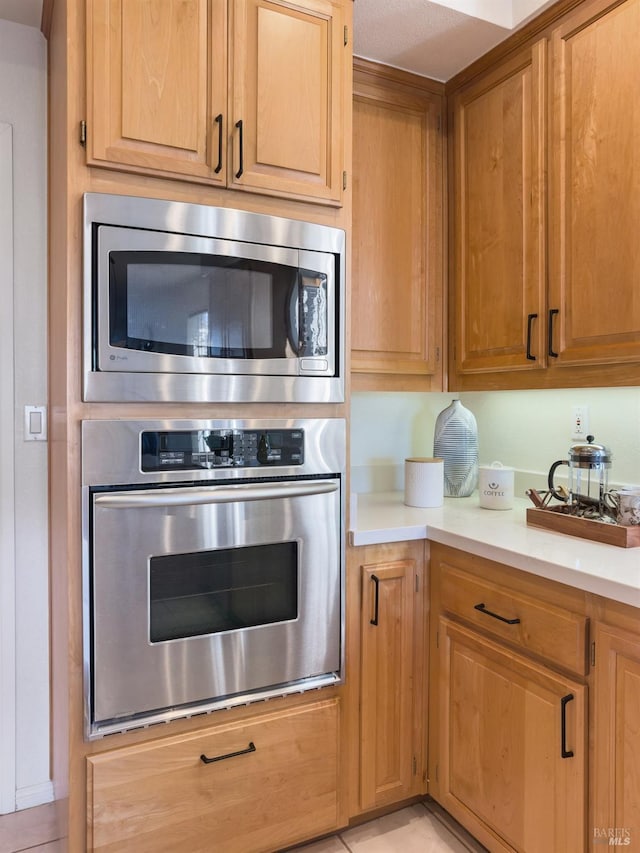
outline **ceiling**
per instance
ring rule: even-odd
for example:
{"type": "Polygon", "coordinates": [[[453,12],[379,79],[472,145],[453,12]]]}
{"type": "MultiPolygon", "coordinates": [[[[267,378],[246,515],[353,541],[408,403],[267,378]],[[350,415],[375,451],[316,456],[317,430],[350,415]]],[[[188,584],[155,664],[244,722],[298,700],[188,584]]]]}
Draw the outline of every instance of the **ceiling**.
{"type": "Polygon", "coordinates": [[[354,0],[354,55],[376,61],[441,81],[447,81],[508,36],[545,8],[552,5],[555,0],[392,0],[354,0]]]}
{"type": "MultiPolygon", "coordinates": [[[[406,70],[437,80],[446,81],[508,36],[541,10],[553,4],[554,0],[354,0],[354,53],[358,56],[406,70]]],[[[42,0],[0,0],[0,17],[27,26],[40,27],[42,11],[42,0]]]]}
{"type": "Polygon", "coordinates": [[[0,19],[4,19],[25,25],[40,28],[42,13],[43,0],[0,0],[0,19]]]}

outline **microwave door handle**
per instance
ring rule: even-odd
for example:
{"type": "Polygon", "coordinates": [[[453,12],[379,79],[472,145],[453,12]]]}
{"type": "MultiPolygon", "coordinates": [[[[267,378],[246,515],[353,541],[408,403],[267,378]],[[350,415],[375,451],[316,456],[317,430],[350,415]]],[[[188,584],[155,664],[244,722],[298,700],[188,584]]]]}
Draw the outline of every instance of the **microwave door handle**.
{"type": "Polygon", "coordinates": [[[296,355],[300,355],[300,350],[299,307],[299,303],[301,287],[300,274],[298,273],[290,292],[288,308],[288,323],[287,336],[293,351],[296,355]]]}
{"type": "Polygon", "coordinates": [[[260,500],[267,500],[327,494],[338,491],[338,483],[334,481],[305,481],[298,483],[284,483],[240,485],[198,489],[158,490],[127,494],[102,494],[95,497],[95,505],[104,508],[135,508],[169,506],[189,506],[201,504],[233,503],[260,500]]]}

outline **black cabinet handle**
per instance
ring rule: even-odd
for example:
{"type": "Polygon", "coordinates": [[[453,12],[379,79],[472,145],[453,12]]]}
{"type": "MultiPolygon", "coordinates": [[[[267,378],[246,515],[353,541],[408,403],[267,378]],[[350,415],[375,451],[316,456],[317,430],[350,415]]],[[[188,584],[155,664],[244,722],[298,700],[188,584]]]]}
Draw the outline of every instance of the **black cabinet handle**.
{"type": "Polygon", "coordinates": [[[239,120],[234,126],[239,130],[239,169],[234,176],[238,179],[242,176],[243,172],[243,121],[239,120]]]}
{"type": "Polygon", "coordinates": [[[210,758],[203,754],[201,754],[200,758],[203,763],[208,764],[224,760],[249,753],[255,752],[256,748],[254,743],[251,741],[246,749],[233,752],[210,758]]]}
{"type": "Polygon", "coordinates": [[[215,123],[218,124],[218,164],[214,170],[216,174],[220,172],[222,168],[223,137],[223,115],[219,114],[215,119],[215,123]]]}
{"type": "Polygon", "coordinates": [[[568,694],[561,698],[561,758],[570,758],[574,756],[574,752],[566,749],[566,705],[575,698],[573,694],[568,694]]]}
{"type": "Polygon", "coordinates": [[[558,357],[558,353],[553,350],[553,319],[555,315],[559,314],[559,309],[549,309],[548,326],[548,356],[556,358],[558,357]]]}
{"type": "Polygon", "coordinates": [[[537,313],[528,314],[527,323],[527,330],[526,353],[526,358],[529,360],[536,360],[536,356],[531,354],[531,342],[532,324],[534,319],[537,319],[538,315],[537,313]]]}
{"type": "Polygon", "coordinates": [[[473,608],[491,617],[510,625],[519,624],[521,619],[517,618],[513,619],[508,619],[487,609],[484,603],[480,603],[476,605],[473,608]]]}
{"type": "Polygon", "coordinates": [[[374,610],[374,617],[370,620],[370,624],[376,626],[378,625],[379,605],[379,579],[376,575],[372,574],[371,579],[375,585],[374,610]]]}

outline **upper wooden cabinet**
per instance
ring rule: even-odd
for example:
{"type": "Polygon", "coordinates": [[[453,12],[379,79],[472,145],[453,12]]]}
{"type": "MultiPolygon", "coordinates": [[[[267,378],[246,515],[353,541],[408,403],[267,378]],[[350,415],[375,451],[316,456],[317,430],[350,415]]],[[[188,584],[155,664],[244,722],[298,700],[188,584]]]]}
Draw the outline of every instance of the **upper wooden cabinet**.
{"type": "Polygon", "coordinates": [[[345,143],[346,81],[352,59],[345,27],[347,16],[343,0],[302,0],[296,4],[275,0],[103,0],[87,0],[87,68],[88,76],[87,163],[161,174],[262,193],[340,204],[342,196],[345,143]]]}
{"type": "Polygon", "coordinates": [[[640,270],[640,192],[640,112],[637,107],[640,75],[640,53],[637,46],[640,29],[640,0],[602,1],[582,4],[551,34],[551,70],[554,88],[551,118],[549,310],[557,310],[550,347],[556,354],[549,363],[560,372],[563,365],[596,363],[635,362],[636,378],[640,359],[640,305],[638,281],[640,270]]]}
{"type": "Polygon", "coordinates": [[[453,185],[450,385],[454,389],[531,388],[637,384],[640,361],[640,305],[637,282],[640,261],[638,176],[640,172],[640,115],[635,106],[640,67],[636,36],[640,30],[640,0],[591,0],[577,6],[541,33],[544,37],[452,93],[453,143],[452,147],[453,185]]]}
{"type": "Polygon", "coordinates": [[[544,340],[545,280],[545,41],[537,43],[456,94],[452,101],[454,196],[454,261],[451,336],[453,376],[508,370],[533,371],[545,366],[544,340]]]}
{"type": "Polygon", "coordinates": [[[351,343],[353,383],[354,390],[390,389],[442,390],[442,357],[443,235],[442,211],[443,179],[441,119],[442,95],[424,88],[426,81],[365,62],[356,59],[354,74],[353,201],[353,255],[351,343]]]}

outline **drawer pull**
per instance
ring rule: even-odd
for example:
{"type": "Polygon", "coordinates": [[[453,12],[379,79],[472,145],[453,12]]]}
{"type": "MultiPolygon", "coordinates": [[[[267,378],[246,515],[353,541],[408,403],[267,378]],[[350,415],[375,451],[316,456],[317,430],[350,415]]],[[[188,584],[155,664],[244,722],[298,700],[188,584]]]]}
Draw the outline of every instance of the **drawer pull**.
{"type": "Polygon", "coordinates": [[[561,758],[570,758],[574,756],[574,752],[566,749],[566,705],[575,698],[573,694],[568,694],[561,698],[561,758]]]}
{"type": "Polygon", "coordinates": [[[510,625],[519,624],[520,618],[508,619],[487,609],[484,603],[480,603],[476,605],[473,608],[491,617],[510,625]]]}
{"type": "Polygon", "coordinates": [[[371,579],[375,586],[374,609],[374,615],[370,622],[371,625],[378,626],[379,606],[379,579],[376,575],[372,574],[371,579]]]}
{"type": "Polygon", "coordinates": [[[203,754],[199,757],[204,764],[208,764],[250,753],[255,752],[256,748],[254,743],[251,741],[246,749],[233,752],[210,758],[203,754]]]}

